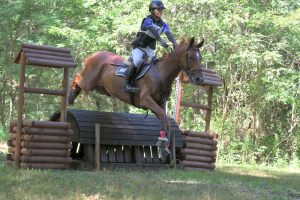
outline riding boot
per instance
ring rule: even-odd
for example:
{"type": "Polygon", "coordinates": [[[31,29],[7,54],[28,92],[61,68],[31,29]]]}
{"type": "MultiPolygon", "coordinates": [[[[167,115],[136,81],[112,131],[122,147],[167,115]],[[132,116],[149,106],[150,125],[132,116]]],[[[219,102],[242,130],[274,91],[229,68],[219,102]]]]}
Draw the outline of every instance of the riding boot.
{"type": "Polygon", "coordinates": [[[131,84],[133,79],[134,79],[137,69],[137,68],[133,66],[128,66],[130,67],[129,69],[129,73],[125,81],[125,83],[124,87],[126,91],[130,91],[132,90],[132,86],[131,84]]]}

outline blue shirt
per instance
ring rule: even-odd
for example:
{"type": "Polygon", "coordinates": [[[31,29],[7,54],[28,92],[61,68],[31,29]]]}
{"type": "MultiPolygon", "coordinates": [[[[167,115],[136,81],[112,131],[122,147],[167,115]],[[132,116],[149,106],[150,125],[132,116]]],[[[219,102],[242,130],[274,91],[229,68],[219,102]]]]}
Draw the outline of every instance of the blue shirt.
{"type": "MultiPolygon", "coordinates": [[[[146,31],[147,28],[154,25],[158,25],[154,23],[153,20],[147,17],[148,18],[145,18],[141,27],[142,30],[146,31]]],[[[162,22],[162,31],[163,33],[170,32],[168,25],[163,20],[162,22]]]]}

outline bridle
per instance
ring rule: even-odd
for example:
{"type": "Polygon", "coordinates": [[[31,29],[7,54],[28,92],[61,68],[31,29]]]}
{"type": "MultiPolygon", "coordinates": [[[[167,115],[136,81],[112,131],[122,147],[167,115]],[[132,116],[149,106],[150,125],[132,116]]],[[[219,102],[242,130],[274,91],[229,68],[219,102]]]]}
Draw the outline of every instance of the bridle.
{"type": "Polygon", "coordinates": [[[198,69],[196,68],[192,69],[190,68],[189,57],[189,51],[191,50],[196,51],[199,53],[199,57],[200,61],[202,58],[201,54],[198,48],[188,48],[185,54],[186,62],[186,66],[184,67],[183,65],[183,68],[185,72],[189,77],[190,75],[190,73],[196,70],[198,69]]]}

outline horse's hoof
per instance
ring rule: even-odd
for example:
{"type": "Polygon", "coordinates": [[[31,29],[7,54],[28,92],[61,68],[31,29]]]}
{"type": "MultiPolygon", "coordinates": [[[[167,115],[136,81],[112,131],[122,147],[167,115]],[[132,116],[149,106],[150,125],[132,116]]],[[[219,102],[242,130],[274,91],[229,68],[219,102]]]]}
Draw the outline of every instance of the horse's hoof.
{"type": "Polygon", "coordinates": [[[169,155],[170,157],[170,151],[167,147],[163,148],[164,147],[158,147],[159,152],[159,156],[164,159],[166,159],[169,155]]]}
{"type": "Polygon", "coordinates": [[[175,168],[175,164],[174,161],[171,161],[170,159],[170,166],[169,164],[170,168],[174,169],[172,168],[175,168]]]}
{"type": "MultiPolygon", "coordinates": [[[[171,155],[167,153],[164,154],[160,157],[161,163],[166,164],[170,164],[171,162],[171,155]]],[[[170,166],[171,168],[173,167],[171,166],[170,166]]]]}

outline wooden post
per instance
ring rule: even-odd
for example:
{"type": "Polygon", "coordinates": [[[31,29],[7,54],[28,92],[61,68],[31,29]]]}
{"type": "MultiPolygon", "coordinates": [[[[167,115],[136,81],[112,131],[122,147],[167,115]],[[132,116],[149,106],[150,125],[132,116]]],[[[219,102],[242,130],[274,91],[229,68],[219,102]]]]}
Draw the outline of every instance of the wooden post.
{"type": "Polygon", "coordinates": [[[99,171],[100,169],[100,125],[101,124],[97,123],[95,125],[95,141],[96,139],[95,144],[95,156],[96,170],[99,171]]]}
{"type": "Polygon", "coordinates": [[[141,157],[141,153],[139,147],[139,146],[134,146],[135,158],[135,159],[137,165],[141,165],[141,158],[140,155],[141,157]]]}
{"type": "Polygon", "coordinates": [[[205,132],[208,133],[209,133],[210,129],[210,124],[212,108],[212,104],[213,90],[213,86],[209,86],[208,91],[208,107],[211,109],[207,110],[207,111],[205,119],[205,132]]]}
{"type": "Polygon", "coordinates": [[[18,104],[18,109],[17,128],[16,142],[15,161],[15,167],[19,168],[20,164],[20,158],[21,140],[21,136],[23,116],[24,106],[24,92],[25,74],[25,66],[26,62],[24,52],[22,52],[21,55],[21,59],[20,61],[21,63],[19,71],[19,85],[18,104]]]}
{"type": "Polygon", "coordinates": [[[175,170],[177,166],[176,163],[176,147],[175,134],[173,134],[173,144],[172,149],[173,157],[172,155],[174,166],[175,170]]]}
{"type": "Polygon", "coordinates": [[[175,119],[176,123],[180,124],[179,123],[180,119],[180,108],[181,104],[182,92],[182,82],[180,77],[177,84],[178,89],[177,87],[176,89],[178,90],[176,91],[177,95],[176,106],[175,119]]]}
{"type": "Polygon", "coordinates": [[[69,68],[65,67],[64,70],[63,80],[62,82],[63,90],[65,94],[62,98],[61,101],[61,113],[60,120],[61,122],[65,122],[67,119],[67,103],[68,87],[69,82],[68,80],[69,72],[69,68]]]}

